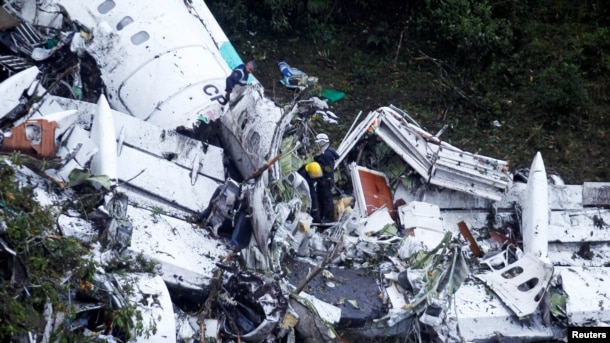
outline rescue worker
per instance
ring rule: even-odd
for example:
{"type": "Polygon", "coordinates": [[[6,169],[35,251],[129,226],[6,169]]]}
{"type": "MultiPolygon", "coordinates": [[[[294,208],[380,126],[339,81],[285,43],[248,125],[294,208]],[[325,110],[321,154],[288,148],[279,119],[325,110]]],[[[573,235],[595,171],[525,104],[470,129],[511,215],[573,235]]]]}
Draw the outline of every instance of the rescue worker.
{"type": "MultiPolygon", "coordinates": [[[[245,64],[241,64],[234,68],[230,75],[226,78],[225,99],[228,104],[232,92],[236,86],[242,87],[246,86],[249,75],[256,69],[256,64],[254,61],[250,61],[245,64]]],[[[243,89],[239,91],[243,91],[243,89]]]]}
{"type": "Polygon", "coordinates": [[[323,174],[321,166],[318,162],[310,162],[300,167],[297,171],[306,181],[308,185],[311,201],[311,207],[309,212],[313,219],[314,223],[319,223],[321,218],[318,197],[317,186],[317,182],[322,178],[323,174]]]}
{"type": "Polygon", "coordinates": [[[339,155],[334,149],[330,147],[330,143],[328,135],[323,133],[317,135],[315,140],[319,150],[319,154],[313,158],[314,160],[319,163],[323,172],[323,178],[317,182],[317,190],[320,209],[321,223],[328,223],[334,221],[334,206],[332,194],[332,190],[334,186],[334,172],[335,162],[339,155]]]}

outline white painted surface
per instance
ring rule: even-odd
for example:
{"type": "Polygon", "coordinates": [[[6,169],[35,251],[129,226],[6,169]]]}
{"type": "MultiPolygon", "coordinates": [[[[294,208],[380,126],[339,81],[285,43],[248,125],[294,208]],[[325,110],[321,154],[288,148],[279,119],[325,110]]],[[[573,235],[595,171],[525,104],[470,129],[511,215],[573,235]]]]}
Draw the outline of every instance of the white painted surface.
{"type": "Polygon", "coordinates": [[[455,295],[455,306],[454,310],[457,318],[460,336],[464,341],[469,342],[480,340],[484,340],[501,335],[507,337],[513,337],[534,338],[538,341],[553,338],[552,327],[541,325],[540,313],[536,312],[526,321],[522,322],[502,303],[498,297],[487,291],[484,285],[470,281],[462,284],[455,295]]]}
{"type": "Polygon", "coordinates": [[[338,323],[341,317],[341,309],[338,307],[318,299],[311,295],[305,292],[300,292],[299,296],[309,301],[315,308],[320,317],[326,321],[332,324],[338,323]]]}
{"type": "Polygon", "coordinates": [[[192,186],[190,175],[191,170],[178,166],[174,163],[142,152],[132,147],[124,146],[121,154],[118,158],[119,168],[118,177],[121,182],[127,182],[130,186],[138,189],[139,191],[186,209],[197,212],[206,207],[218,183],[210,178],[200,177],[192,186]]]}
{"type": "Polygon", "coordinates": [[[127,214],[133,225],[133,231],[131,245],[128,250],[136,255],[141,253],[146,257],[158,262],[160,266],[159,273],[167,284],[179,285],[193,289],[199,289],[208,286],[213,275],[213,271],[216,267],[215,263],[219,261],[230,252],[227,247],[221,240],[210,237],[208,232],[201,228],[194,227],[185,221],[129,206],[127,214]]]}
{"type": "Polygon", "coordinates": [[[161,277],[142,273],[130,274],[119,277],[119,281],[124,287],[126,286],[133,290],[128,295],[130,302],[136,305],[142,316],[142,322],[145,332],[140,336],[136,336],[135,341],[139,342],[154,343],[172,343],[176,342],[176,324],[173,307],[170,295],[166,285],[161,277]]]}
{"type": "Polygon", "coordinates": [[[34,82],[40,71],[35,65],[12,76],[0,83],[0,101],[0,118],[2,118],[15,108],[19,103],[22,93],[34,82]]]}
{"type": "Polygon", "coordinates": [[[503,268],[475,276],[486,283],[518,317],[523,317],[531,314],[536,310],[549,283],[553,275],[553,266],[530,254],[526,254],[515,262],[504,266],[503,268]]]}
{"type": "MultiPolygon", "coordinates": [[[[118,163],[116,153],[117,151],[116,138],[114,130],[114,122],[111,110],[105,96],[101,95],[97,104],[97,110],[95,113],[91,129],[91,138],[98,147],[98,152],[91,158],[91,172],[95,175],[105,175],[109,177],[111,181],[115,182],[118,178],[118,163]]],[[[133,163],[134,159],[129,162],[133,163]]]]}
{"type": "MultiPolygon", "coordinates": [[[[215,28],[208,32],[199,17],[189,12],[184,1],[174,0],[155,2],[153,7],[149,2],[133,1],[114,1],[114,6],[104,13],[100,12],[100,2],[87,2],[79,0],[63,0],[55,2],[61,3],[73,19],[94,30],[93,40],[85,46],[101,68],[102,76],[113,108],[167,128],[174,128],[180,125],[190,126],[195,122],[200,111],[211,111],[220,114],[224,99],[225,79],[230,70],[213,38],[219,37],[215,28]]],[[[206,17],[204,22],[215,22],[214,17],[206,17]]],[[[199,15],[210,16],[202,11],[199,15]]]]}
{"type": "Polygon", "coordinates": [[[122,130],[124,138],[123,144],[144,151],[149,154],[163,158],[169,154],[172,154],[171,162],[190,170],[192,169],[192,164],[195,159],[199,159],[201,166],[196,172],[220,182],[225,180],[223,160],[223,149],[209,144],[205,150],[201,142],[178,133],[173,130],[163,129],[155,125],[124,114],[117,111],[113,111],[115,127],[114,127],[117,138],[122,130]]]}
{"type": "Polygon", "coordinates": [[[548,253],[549,208],[548,195],[548,184],[546,172],[540,151],[534,158],[530,170],[527,185],[527,195],[523,203],[522,231],[523,239],[523,250],[525,254],[530,254],[546,260],[548,253]]]}
{"type": "Polygon", "coordinates": [[[588,268],[583,268],[579,266],[571,267],[557,267],[556,269],[562,280],[563,288],[568,297],[566,307],[569,324],[576,326],[595,326],[597,322],[602,322],[606,325],[610,325],[610,288],[608,284],[610,272],[610,268],[606,267],[588,268]]]}

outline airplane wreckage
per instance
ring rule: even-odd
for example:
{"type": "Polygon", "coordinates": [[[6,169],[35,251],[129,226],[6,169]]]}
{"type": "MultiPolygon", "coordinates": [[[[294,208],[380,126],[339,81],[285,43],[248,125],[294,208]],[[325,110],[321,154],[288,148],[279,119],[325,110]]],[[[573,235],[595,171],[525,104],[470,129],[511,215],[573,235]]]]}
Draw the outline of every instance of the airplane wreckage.
{"type": "MultiPolygon", "coordinates": [[[[567,185],[558,176],[547,173],[539,152],[529,168],[510,172],[508,162],[463,151],[426,130],[402,110],[393,106],[380,107],[354,123],[337,147],[335,223],[315,224],[308,212],[308,187],[296,170],[316,152],[308,119],[329,105],[316,97],[280,107],[265,97],[262,85],[253,77],[241,96],[227,102],[223,95],[225,76],[242,61],[203,1],[144,1],[6,0],[1,11],[1,37],[5,49],[0,61],[7,76],[1,84],[0,119],[4,168],[13,168],[19,187],[32,188],[39,204],[57,210],[56,226],[47,228],[49,235],[74,237],[90,248],[89,258],[98,266],[88,287],[71,287],[64,298],[74,311],[69,315],[46,306],[40,330],[14,340],[48,342],[61,327],[100,341],[120,341],[112,329],[112,312],[127,304],[136,304],[142,325],[155,327],[147,334],[124,336],[136,341],[167,342],[334,342],[392,341],[483,342],[511,338],[517,341],[567,341],[566,327],[604,326],[610,324],[610,300],[604,284],[610,267],[610,183],[567,185]],[[59,211],[59,204],[74,199],[75,179],[87,181],[106,195],[88,214],[76,209],[59,211]],[[105,274],[104,267],[120,256],[143,256],[155,263],[156,273],[105,274]],[[15,152],[41,161],[38,168],[12,162],[15,152]],[[204,209],[210,210],[204,226],[194,220],[204,209]]],[[[8,240],[0,239],[2,283],[16,283],[20,256],[8,240]]],[[[3,196],[1,238],[14,214],[3,196]]],[[[23,280],[19,297],[26,297],[28,282],[23,280]]]]}

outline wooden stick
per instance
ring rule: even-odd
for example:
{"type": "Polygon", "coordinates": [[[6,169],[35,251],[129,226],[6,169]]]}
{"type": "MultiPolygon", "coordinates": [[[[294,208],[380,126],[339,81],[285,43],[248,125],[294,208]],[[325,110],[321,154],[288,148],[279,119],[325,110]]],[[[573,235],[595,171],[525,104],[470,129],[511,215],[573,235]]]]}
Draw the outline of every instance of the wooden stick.
{"type": "Polygon", "coordinates": [[[325,259],[309,273],[307,277],[303,280],[302,280],[294,292],[298,295],[303,289],[320,271],[324,269],[326,265],[327,265],[335,259],[342,250],[343,248],[342,240],[337,244],[336,244],[333,250],[329,252],[325,259]]]}

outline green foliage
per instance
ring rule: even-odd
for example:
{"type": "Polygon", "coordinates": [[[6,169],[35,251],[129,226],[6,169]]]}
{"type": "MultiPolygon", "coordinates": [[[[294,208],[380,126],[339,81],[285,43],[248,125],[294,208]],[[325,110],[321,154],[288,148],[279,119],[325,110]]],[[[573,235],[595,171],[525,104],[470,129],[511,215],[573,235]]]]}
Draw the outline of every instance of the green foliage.
{"type": "Polygon", "coordinates": [[[239,42],[247,40],[251,37],[251,32],[255,33],[262,30],[268,30],[268,25],[269,19],[263,11],[257,11],[259,8],[249,8],[247,1],[238,0],[240,1],[206,1],[206,3],[214,14],[218,22],[219,22],[233,44],[239,44],[239,42]]]}
{"type": "Polygon", "coordinates": [[[375,71],[363,65],[353,65],[351,72],[351,77],[353,81],[357,84],[363,85],[370,84],[374,79],[375,75],[375,71]]]}
{"type": "Polygon", "coordinates": [[[7,210],[2,218],[7,229],[0,236],[16,253],[12,267],[18,276],[13,280],[5,279],[0,273],[0,339],[10,338],[14,335],[23,335],[30,331],[38,332],[39,314],[49,300],[56,309],[62,309],[63,305],[60,300],[60,293],[66,290],[59,281],[70,271],[78,271],[82,264],[81,256],[85,254],[83,247],[74,239],[54,236],[54,215],[50,210],[40,207],[31,188],[19,186],[15,179],[15,173],[12,166],[0,160],[0,199],[7,210]],[[26,275],[16,272],[22,268],[26,275]]]}
{"type": "Polygon", "coordinates": [[[541,71],[539,77],[532,82],[531,91],[533,92],[535,101],[531,104],[532,108],[544,113],[554,113],[565,114],[573,111],[587,100],[587,93],[579,67],[572,63],[564,62],[557,65],[552,65],[541,71]]]}
{"type": "MultiPolygon", "coordinates": [[[[41,332],[43,321],[41,314],[46,304],[50,302],[55,312],[65,312],[68,316],[67,320],[72,320],[75,312],[64,299],[73,282],[65,282],[67,274],[72,276],[81,292],[90,289],[94,274],[98,268],[95,262],[87,258],[88,250],[77,239],[62,236],[56,232],[55,214],[52,210],[40,206],[36,199],[34,190],[28,187],[21,187],[15,178],[15,169],[0,159],[0,222],[6,229],[0,232],[0,237],[16,254],[15,256],[0,251],[1,267],[10,269],[0,271],[0,341],[10,341],[18,337],[24,337],[30,332],[41,332]]],[[[148,336],[157,330],[153,322],[145,328],[135,303],[119,309],[112,308],[110,300],[106,302],[108,316],[116,316],[115,332],[123,332],[126,336],[141,335],[148,336]]],[[[116,272],[127,271],[155,273],[156,265],[140,255],[132,259],[117,262],[109,267],[108,271],[116,272]]],[[[91,341],[91,337],[87,337],[81,333],[61,329],[54,334],[59,342],[84,342],[91,341]]]]}
{"type": "Polygon", "coordinates": [[[114,273],[137,272],[143,272],[151,274],[155,274],[156,272],[157,264],[153,261],[145,258],[143,254],[141,253],[134,257],[136,258],[130,256],[118,257],[112,260],[106,267],[106,271],[114,273]]]}
{"type": "Polygon", "coordinates": [[[437,46],[447,54],[454,54],[460,59],[471,61],[482,61],[492,56],[505,56],[511,52],[513,35],[511,23],[506,19],[495,16],[493,2],[488,0],[481,1],[461,0],[426,0],[426,10],[415,20],[418,33],[435,42],[437,46]]]}
{"type": "Polygon", "coordinates": [[[372,60],[370,56],[361,52],[357,52],[350,57],[349,65],[351,65],[350,76],[351,80],[355,83],[360,85],[364,85],[369,84],[374,80],[377,75],[377,69],[373,66],[374,60],[372,60]]]}
{"type": "Polygon", "coordinates": [[[270,27],[273,32],[280,33],[284,33],[290,30],[292,27],[290,23],[290,14],[296,12],[297,6],[292,1],[276,0],[266,0],[262,2],[267,6],[271,14],[270,27]]]}
{"type": "Polygon", "coordinates": [[[388,21],[381,21],[370,34],[367,40],[367,45],[372,46],[383,51],[387,51],[390,45],[389,34],[389,29],[390,29],[388,21]]]}

